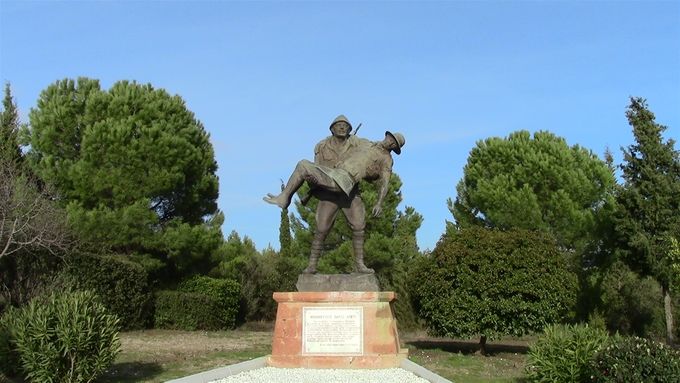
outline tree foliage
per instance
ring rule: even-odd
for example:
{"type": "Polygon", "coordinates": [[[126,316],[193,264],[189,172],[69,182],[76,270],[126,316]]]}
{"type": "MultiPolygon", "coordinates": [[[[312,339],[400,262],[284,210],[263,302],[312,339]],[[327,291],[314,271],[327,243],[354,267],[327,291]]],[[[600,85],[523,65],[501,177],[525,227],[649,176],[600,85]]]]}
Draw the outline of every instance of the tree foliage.
{"type": "Polygon", "coordinates": [[[24,304],[41,292],[51,283],[59,261],[59,255],[72,248],[75,242],[67,226],[65,212],[53,201],[56,195],[51,185],[40,180],[25,166],[19,144],[18,135],[20,124],[17,108],[12,96],[9,84],[6,84],[0,119],[0,312],[7,306],[16,306],[24,304]]]}
{"type": "Polygon", "coordinates": [[[35,176],[22,167],[22,158],[18,141],[19,121],[17,108],[12,96],[9,84],[6,83],[2,114],[0,112],[0,259],[7,256],[23,251],[32,251],[45,250],[51,253],[63,251],[69,247],[70,243],[65,217],[63,210],[58,208],[53,201],[54,195],[53,191],[49,185],[39,181],[35,176]]]}
{"type": "Polygon", "coordinates": [[[171,96],[163,90],[127,81],[116,82],[109,91],[101,90],[98,81],[80,77],[77,82],[70,80],[57,81],[42,92],[35,109],[30,112],[30,135],[31,151],[37,170],[46,179],[54,179],[63,194],[87,210],[104,207],[114,210],[126,207],[144,200],[162,223],[178,218],[185,222],[194,224],[201,223],[204,217],[216,211],[217,184],[216,167],[212,146],[202,125],[187,108],[180,96],[171,96]]]}
{"type": "Polygon", "coordinates": [[[668,128],[655,122],[655,116],[647,107],[646,100],[639,98],[632,98],[626,114],[629,123],[632,127],[635,143],[624,149],[624,162],[620,167],[623,172],[624,185],[617,195],[617,201],[620,208],[616,217],[616,228],[622,239],[627,263],[635,270],[645,275],[652,275],[663,285],[669,286],[671,279],[671,269],[668,256],[671,245],[670,238],[680,238],[680,160],[680,154],[674,148],[674,140],[668,139],[665,143],[661,134],[668,128]]]}
{"type": "Polygon", "coordinates": [[[474,227],[449,232],[441,238],[430,257],[422,258],[410,275],[410,287],[421,317],[426,321],[429,332],[434,335],[452,337],[482,336],[482,346],[487,336],[513,335],[519,336],[532,332],[542,331],[545,325],[567,321],[575,304],[577,285],[576,276],[570,268],[567,254],[561,250],[550,236],[544,233],[521,230],[504,231],[474,227]]]}
{"type": "Polygon", "coordinates": [[[162,89],[127,81],[116,82],[109,90],[102,90],[97,80],[81,78],[57,81],[42,92],[36,106],[30,113],[30,128],[27,133],[30,145],[28,156],[34,171],[44,179],[55,184],[61,200],[66,205],[70,221],[86,241],[119,253],[140,253],[171,261],[178,269],[191,270],[195,261],[209,259],[209,253],[221,243],[216,237],[218,224],[206,220],[220,221],[223,217],[217,212],[216,202],[218,187],[213,149],[206,131],[179,96],[172,96],[162,89]]]}
{"type": "Polygon", "coordinates": [[[4,92],[4,97],[2,103],[2,113],[0,113],[0,159],[12,162],[18,162],[21,157],[21,152],[18,137],[20,123],[16,104],[11,93],[10,84],[6,82],[4,92]]]}
{"type": "Polygon", "coordinates": [[[620,240],[619,245],[625,261],[630,267],[643,275],[653,276],[661,284],[665,302],[668,343],[673,343],[673,323],[670,292],[674,276],[674,269],[672,263],[672,239],[680,238],[680,159],[680,153],[674,149],[674,140],[670,139],[664,142],[662,135],[667,128],[657,123],[654,114],[648,109],[646,101],[641,98],[631,98],[626,114],[629,123],[632,127],[635,143],[624,149],[624,163],[620,166],[623,173],[624,184],[617,195],[618,209],[615,218],[616,231],[620,240]]]}
{"type": "Polygon", "coordinates": [[[528,131],[517,131],[504,138],[494,137],[478,142],[469,155],[463,178],[458,184],[455,202],[449,201],[449,207],[459,227],[481,226],[489,228],[541,230],[554,236],[560,245],[570,249],[584,250],[597,226],[597,216],[611,194],[615,181],[612,173],[605,163],[590,151],[577,145],[570,147],[564,139],[546,131],[536,132],[532,137],[528,131]]]}
{"type": "Polygon", "coordinates": [[[239,316],[239,321],[250,321],[271,320],[275,319],[277,306],[272,297],[274,291],[295,291],[295,285],[298,276],[307,264],[302,258],[268,248],[261,252],[257,250],[252,240],[245,235],[242,239],[237,232],[232,231],[219,251],[220,263],[211,271],[210,276],[233,279],[240,283],[242,300],[239,316]]]}
{"type": "Polygon", "coordinates": [[[618,333],[624,335],[636,335],[642,337],[663,337],[664,332],[663,305],[660,285],[652,277],[641,277],[636,273],[632,271],[622,262],[616,261],[606,269],[599,288],[599,297],[601,301],[598,310],[602,315],[608,330],[612,333],[618,333]]]}

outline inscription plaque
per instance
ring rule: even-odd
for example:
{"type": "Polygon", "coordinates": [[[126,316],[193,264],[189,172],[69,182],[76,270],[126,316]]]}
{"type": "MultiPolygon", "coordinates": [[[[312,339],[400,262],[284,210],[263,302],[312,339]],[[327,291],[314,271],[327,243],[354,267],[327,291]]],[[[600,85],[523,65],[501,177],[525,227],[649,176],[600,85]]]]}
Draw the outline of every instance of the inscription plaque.
{"type": "Polygon", "coordinates": [[[302,328],[303,342],[302,353],[320,355],[363,355],[363,307],[303,307],[303,319],[302,328]]]}

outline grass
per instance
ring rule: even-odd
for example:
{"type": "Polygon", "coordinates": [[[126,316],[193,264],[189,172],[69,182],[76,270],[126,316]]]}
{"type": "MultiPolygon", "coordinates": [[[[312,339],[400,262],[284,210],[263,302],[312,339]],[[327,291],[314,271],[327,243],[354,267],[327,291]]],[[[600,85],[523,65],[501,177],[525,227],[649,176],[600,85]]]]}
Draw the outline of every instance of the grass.
{"type": "Polygon", "coordinates": [[[114,364],[100,381],[103,382],[160,382],[231,364],[253,359],[270,353],[271,345],[271,331],[253,331],[246,328],[232,331],[219,331],[213,332],[197,331],[193,332],[183,331],[155,330],[128,332],[121,334],[122,349],[114,364]]]}
{"type": "Polygon", "coordinates": [[[448,340],[436,339],[429,340],[421,338],[417,340],[406,341],[406,345],[409,349],[409,359],[434,372],[454,382],[523,382],[525,378],[524,370],[528,341],[522,340],[508,339],[487,343],[487,356],[477,353],[477,341],[448,340]]]}
{"type": "MultiPolygon", "coordinates": [[[[213,332],[197,331],[193,332],[181,331],[153,330],[121,333],[122,349],[114,364],[100,381],[108,383],[161,382],[215,368],[257,358],[271,353],[272,324],[250,325],[235,330],[213,332]]],[[[523,382],[528,340],[507,339],[487,343],[488,356],[482,356],[476,353],[476,340],[451,340],[430,338],[420,333],[406,333],[402,335],[403,346],[409,349],[409,359],[454,382],[523,382]]]]}

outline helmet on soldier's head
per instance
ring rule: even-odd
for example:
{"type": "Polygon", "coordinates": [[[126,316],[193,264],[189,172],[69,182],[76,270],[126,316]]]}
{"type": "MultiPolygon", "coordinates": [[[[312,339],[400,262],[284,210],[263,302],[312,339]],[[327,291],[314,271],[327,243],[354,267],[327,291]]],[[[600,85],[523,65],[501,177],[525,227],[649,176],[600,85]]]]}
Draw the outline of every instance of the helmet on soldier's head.
{"type": "Polygon", "coordinates": [[[405,145],[405,138],[402,134],[398,133],[393,133],[389,131],[386,131],[384,135],[392,137],[396,142],[398,146],[394,151],[398,156],[401,152],[401,148],[405,145]]]}
{"type": "Polygon", "coordinates": [[[340,115],[336,117],[330,125],[329,129],[332,131],[332,128],[336,123],[343,122],[347,123],[349,125],[349,129],[348,134],[352,131],[353,128],[351,124],[347,118],[344,115],[340,115]]]}

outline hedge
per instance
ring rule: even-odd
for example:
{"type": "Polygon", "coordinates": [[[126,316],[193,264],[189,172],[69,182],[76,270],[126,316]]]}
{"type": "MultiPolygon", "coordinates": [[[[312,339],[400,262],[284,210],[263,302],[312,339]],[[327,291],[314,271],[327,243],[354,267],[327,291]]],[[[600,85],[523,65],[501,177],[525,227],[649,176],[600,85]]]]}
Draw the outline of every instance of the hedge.
{"type": "Polygon", "coordinates": [[[192,331],[195,330],[218,330],[223,328],[223,322],[221,314],[222,310],[220,302],[214,298],[203,294],[186,292],[165,290],[157,292],[155,296],[154,327],[156,328],[182,330],[192,331]]]}
{"type": "Polygon", "coordinates": [[[239,312],[240,294],[240,284],[234,280],[228,279],[220,279],[197,275],[183,282],[179,285],[178,290],[183,292],[201,294],[211,297],[217,302],[218,308],[217,307],[221,322],[221,328],[234,328],[236,324],[236,318],[239,312]]]}
{"type": "Polygon", "coordinates": [[[101,297],[103,304],[120,319],[120,323],[123,329],[138,329],[148,327],[152,312],[151,308],[152,296],[148,283],[147,274],[143,267],[136,263],[128,260],[122,255],[99,255],[76,253],[66,259],[65,273],[69,282],[77,290],[91,290],[101,297]]]}

